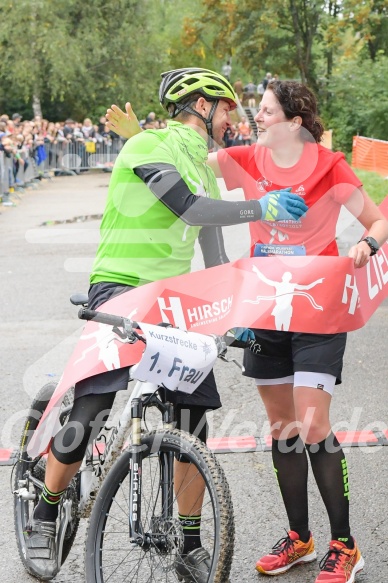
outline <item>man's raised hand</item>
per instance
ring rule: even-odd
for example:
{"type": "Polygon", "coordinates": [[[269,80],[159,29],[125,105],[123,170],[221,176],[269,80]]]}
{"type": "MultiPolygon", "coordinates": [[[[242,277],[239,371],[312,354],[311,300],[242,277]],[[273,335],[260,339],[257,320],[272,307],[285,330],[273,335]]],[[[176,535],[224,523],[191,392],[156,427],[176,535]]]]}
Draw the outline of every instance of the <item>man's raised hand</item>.
{"type": "Polygon", "coordinates": [[[132,109],[131,105],[128,101],[125,105],[125,112],[120,109],[117,105],[112,105],[107,111],[106,115],[108,128],[120,136],[128,139],[141,132],[142,131],[138,120],[132,109]]]}

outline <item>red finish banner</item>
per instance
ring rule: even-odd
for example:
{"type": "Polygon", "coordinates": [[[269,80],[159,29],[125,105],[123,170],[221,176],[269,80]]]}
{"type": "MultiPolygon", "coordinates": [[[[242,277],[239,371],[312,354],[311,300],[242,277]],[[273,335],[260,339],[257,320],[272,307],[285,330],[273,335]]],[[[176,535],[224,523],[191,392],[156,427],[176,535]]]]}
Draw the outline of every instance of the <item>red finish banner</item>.
{"type": "MultiPolygon", "coordinates": [[[[355,269],[351,258],[345,257],[311,256],[276,256],[260,258],[247,258],[213,268],[155,282],[124,293],[110,300],[100,307],[99,311],[122,316],[152,324],[167,322],[182,329],[207,334],[223,334],[235,326],[276,330],[321,333],[334,333],[351,331],[362,327],[388,295],[388,244],[387,241],[363,269],[355,269]]],[[[46,448],[55,431],[58,408],[66,391],[78,381],[96,374],[134,364],[140,360],[144,346],[139,342],[133,345],[123,344],[109,326],[88,321],[62,376],[50,405],[41,419],[39,439],[37,430],[29,448],[30,455],[35,456],[46,448]],[[48,415],[54,406],[56,411],[48,415]]],[[[388,207],[388,198],[380,208],[388,207]]]]}

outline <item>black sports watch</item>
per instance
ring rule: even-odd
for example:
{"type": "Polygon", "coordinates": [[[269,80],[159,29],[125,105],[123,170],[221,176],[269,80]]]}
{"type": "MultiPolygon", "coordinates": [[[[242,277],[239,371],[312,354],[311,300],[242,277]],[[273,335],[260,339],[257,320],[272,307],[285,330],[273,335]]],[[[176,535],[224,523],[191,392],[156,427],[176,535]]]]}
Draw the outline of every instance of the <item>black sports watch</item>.
{"type": "Polygon", "coordinates": [[[365,241],[370,248],[371,250],[370,256],[372,256],[376,254],[380,248],[377,242],[373,237],[368,236],[358,241],[360,242],[365,241]]]}

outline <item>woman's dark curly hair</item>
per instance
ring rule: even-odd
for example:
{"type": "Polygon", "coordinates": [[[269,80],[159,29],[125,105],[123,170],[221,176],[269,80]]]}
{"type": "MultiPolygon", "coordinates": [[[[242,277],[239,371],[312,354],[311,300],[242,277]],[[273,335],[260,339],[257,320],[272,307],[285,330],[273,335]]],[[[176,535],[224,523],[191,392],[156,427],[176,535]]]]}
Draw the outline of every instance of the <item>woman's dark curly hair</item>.
{"type": "Polygon", "coordinates": [[[299,115],[302,120],[302,125],[312,136],[316,142],[320,142],[324,132],[324,128],[322,122],[319,117],[317,111],[317,103],[316,98],[312,91],[303,84],[295,81],[287,81],[275,80],[268,84],[267,89],[272,91],[280,104],[287,119],[291,119],[299,115]]]}

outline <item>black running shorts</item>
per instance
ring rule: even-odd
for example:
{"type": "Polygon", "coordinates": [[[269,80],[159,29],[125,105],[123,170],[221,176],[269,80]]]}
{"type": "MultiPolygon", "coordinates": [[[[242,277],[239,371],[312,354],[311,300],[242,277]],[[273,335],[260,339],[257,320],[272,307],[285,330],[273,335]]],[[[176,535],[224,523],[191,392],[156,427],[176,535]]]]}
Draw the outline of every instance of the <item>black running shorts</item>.
{"type": "Polygon", "coordinates": [[[336,384],[340,384],[343,364],[343,359],[346,343],[346,333],[330,334],[313,334],[254,329],[256,338],[249,348],[244,350],[243,368],[243,376],[266,379],[287,377],[298,371],[324,373],[336,376],[336,384]]]}

